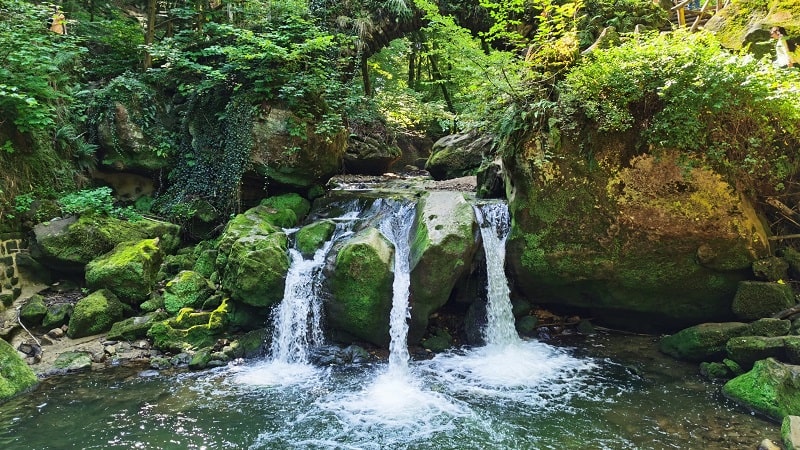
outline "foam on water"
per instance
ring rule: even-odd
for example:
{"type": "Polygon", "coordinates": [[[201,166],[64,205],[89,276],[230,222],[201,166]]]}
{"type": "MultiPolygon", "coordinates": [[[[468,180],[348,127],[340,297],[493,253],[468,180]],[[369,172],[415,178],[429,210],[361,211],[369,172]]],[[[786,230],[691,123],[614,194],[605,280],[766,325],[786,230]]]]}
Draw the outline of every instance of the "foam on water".
{"type": "Polygon", "coordinates": [[[299,385],[317,381],[326,376],[327,372],[326,370],[307,363],[301,363],[276,360],[266,360],[252,365],[232,368],[232,379],[233,383],[246,386],[280,386],[299,385]]]}

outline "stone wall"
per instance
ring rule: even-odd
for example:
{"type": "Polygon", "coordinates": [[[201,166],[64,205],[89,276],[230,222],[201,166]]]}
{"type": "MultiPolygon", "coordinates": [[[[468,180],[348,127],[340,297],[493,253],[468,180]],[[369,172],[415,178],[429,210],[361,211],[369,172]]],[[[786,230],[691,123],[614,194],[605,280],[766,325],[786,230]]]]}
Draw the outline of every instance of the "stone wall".
{"type": "Polygon", "coordinates": [[[22,293],[22,287],[20,274],[17,265],[17,257],[23,249],[24,242],[21,236],[11,235],[0,235],[0,311],[10,306],[22,293]]]}

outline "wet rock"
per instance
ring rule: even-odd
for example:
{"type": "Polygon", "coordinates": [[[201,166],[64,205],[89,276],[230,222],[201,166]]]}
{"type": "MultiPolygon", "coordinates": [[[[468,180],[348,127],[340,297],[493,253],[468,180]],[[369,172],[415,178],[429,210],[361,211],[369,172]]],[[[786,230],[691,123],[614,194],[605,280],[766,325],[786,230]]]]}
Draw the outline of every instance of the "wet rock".
{"type": "Polygon", "coordinates": [[[63,325],[67,324],[75,306],[70,303],[56,303],[48,306],[46,314],[42,321],[42,326],[45,328],[61,327],[63,325]]]}
{"type": "Polygon", "coordinates": [[[734,361],[746,370],[753,366],[754,362],[770,357],[782,360],[786,360],[785,341],[783,337],[742,336],[744,337],[734,337],[729,340],[726,345],[726,349],[729,359],[734,361]]]}
{"type": "Polygon", "coordinates": [[[23,323],[28,326],[38,326],[42,325],[42,320],[47,313],[47,308],[45,304],[44,299],[41,295],[36,294],[31,297],[23,306],[20,310],[19,315],[23,323]]]}
{"type": "Polygon", "coordinates": [[[85,370],[91,368],[93,361],[93,355],[87,352],[77,351],[71,351],[60,354],[53,363],[54,368],[63,370],[69,372],[74,371],[85,370]]]}
{"type": "Polygon", "coordinates": [[[757,446],[757,450],[781,450],[781,448],[771,440],[769,439],[765,439],[760,442],[758,448],[757,446]]]}
{"type": "Polygon", "coordinates": [[[296,233],[296,247],[305,258],[311,257],[325,242],[329,240],[336,227],[335,223],[331,220],[321,220],[303,227],[296,233]]]}

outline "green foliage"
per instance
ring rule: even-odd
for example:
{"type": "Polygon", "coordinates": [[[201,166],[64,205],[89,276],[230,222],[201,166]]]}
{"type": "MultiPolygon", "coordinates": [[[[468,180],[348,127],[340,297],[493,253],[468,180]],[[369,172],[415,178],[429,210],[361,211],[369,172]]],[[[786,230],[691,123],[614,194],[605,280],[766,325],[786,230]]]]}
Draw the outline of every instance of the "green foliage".
{"type": "Polygon", "coordinates": [[[112,216],[133,221],[141,220],[141,215],[130,207],[122,208],[114,206],[111,187],[100,187],[99,188],[83,190],[65,195],[59,198],[58,202],[64,214],[75,214],[79,215],[88,214],[95,214],[112,216]]]}
{"type": "Polygon", "coordinates": [[[585,122],[601,133],[623,132],[633,128],[638,129],[646,144],[656,148],[670,148],[704,154],[707,160],[718,169],[752,185],[762,183],[773,187],[797,170],[798,162],[792,149],[797,148],[800,119],[800,101],[796,94],[800,77],[791,71],[777,70],[762,62],[729,54],[710,35],[674,33],[670,35],[655,35],[630,41],[619,47],[592,53],[572,71],[560,85],[559,113],[563,130],[576,133],[585,122]]]}
{"type": "Polygon", "coordinates": [[[101,3],[100,7],[105,6],[104,10],[99,12],[100,17],[95,17],[93,21],[88,14],[76,12],[76,22],[70,32],[83,38],[83,44],[89,51],[84,57],[86,66],[85,80],[105,82],[140,66],[142,54],[141,46],[145,43],[141,25],[136,19],[127,15],[122,11],[101,3]]]}
{"type": "Polygon", "coordinates": [[[586,48],[592,44],[606,27],[614,27],[618,33],[626,33],[633,32],[638,24],[642,30],[660,29],[667,23],[668,11],[660,7],[658,3],[651,0],[614,0],[610,1],[586,0],[579,12],[580,16],[577,25],[581,48],[586,48]]]}
{"type": "Polygon", "coordinates": [[[0,117],[13,123],[20,132],[43,132],[51,130],[56,126],[58,105],[70,101],[69,85],[73,77],[80,72],[79,58],[86,50],[78,46],[78,40],[70,35],[64,36],[49,32],[46,27],[46,20],[50,15],[49,8],[17,0],[3,0],[0,4],[0,48],[4,49],[0,58],[0,117]]]}

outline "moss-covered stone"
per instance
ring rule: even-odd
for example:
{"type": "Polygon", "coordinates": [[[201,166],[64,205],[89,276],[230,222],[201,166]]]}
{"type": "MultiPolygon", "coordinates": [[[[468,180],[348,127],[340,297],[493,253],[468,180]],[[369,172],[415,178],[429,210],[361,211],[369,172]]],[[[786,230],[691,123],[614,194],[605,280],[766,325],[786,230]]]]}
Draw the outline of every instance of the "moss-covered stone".
{"type": "Polygon", "coordinates": [[[772,358],[757,361],[751,370],[729,381],[723,386],[722,391],[727,398],[751,410],[764,415],[780,423],[786,415],[800,415],[800,366],[783,364],[772,358]]]}
{"type": "Polygon", "coordinates": [[[122,319],[123,315],[123,305],[110,290],[101,289],[78,301],[70,318],[67,335],[72,338],[88,336],[108,331],[114,323],[122,319]]]}
{"type": "Polygon", "coordinates": [[[160,246],[159,238],[141,240],[137,242],[126,242],[118,244],[113,250],[89,262],[86,267],[86,278],[87,286],[91,289],[107,289],[114,293],[121,301],[136,306],[149,298],[153,285],[157,278],[158,271],[164,256],[160,246]]]}
{"type": "Polygon", "coordinates": [[[237,338],[232,344],[235,353],[230,356],[249,358],[263,355],[265,351],[265,343],[270,333],[264,328],[259,329],[253,330],[237,338]]]}
{"type": "Polygon", "coordinates": [[[121,340],[132,341],[146,337],[147,333],[151,326],[160,321],[167,319],[168,315],[164,312],[154,312],[141,316],[133,317],[114,323],[107,335],[107,339],[114,340],[121,340]]]}
{"type": "Polygon", "coordinates": [[[787,320],[783,320],[774,318],[764,318],[757,320],[750,324],[749,334],[755,336],[761,336],[770,337],[783,336],[789,334],[791,327],[791,322],[787,320]]]}
{"type": "Polygon", "coordinates": [[[199,252],[192,268],[192,270],[207,278],[208,278],[217,270],[215,262],[218,255],[217,249],[208,249],[199,252]]]}
{"type": "Polygon", "coordinates": [[[164,303],[163,296],[159,295],[152,295],[149,299],[139,305],[139,309],[143,312],[153,312],[165,307],[164,303]]]}
{"type": "Polygon", "coordinates": [[[790,247],[788,247],[782,250],[782,256],[787,262],[789,266],[789,275],[794,279],[800,278],[800,252],[790,247]]]}
{"type": "Polygon", "coordinates": [[[459,192],[433,191],[421,199],[418,205],[412,236],[410,263],[411,268],[410,281],[411,314],[408,339],[410,343],[418,343],[427,328],[429,316],[444,305],[450,297],[454,287],[459,280],[463,280],[469,273],[472,260],[479,247],[477,239],[478,227],[472,207],[459,192]]]}
{"type": "Polygon", "coordinates": [[[800,417],[792,415],[788,415],[783,418],[781,426],[781,435],[784,446],[784,450],[800,450],[800,417]]]}
{"type": "Polygon", "coordinates": [[[209,311],[195,312],[192,308],[182,308],[179,312],[174,321],[175,327],[186,329],[196,325],[208,325],[211,314],[209,311]]]}
{"type": "Polygon", "coordinates": [[[82,272],[85,265],[94,259],[110,251],[123,242],[136,242],[146,239],[159,238],[162,250],[168,253],[174,251],[180,241],[179,236],[180,227],[169,223],[144,219],[137,222],[124,221],[112,217],[95,215],[85,215],[78,218],[72,217],[39,224],[34,228],[35,240],[31,246],[31,254],[49,267],[62,271],[82,272]]]}
{"type": "Polygon", "coordinates": [[[92,365],[92,358],[90,353],[79,351],[70,351],[58,355],[53,364],[54,368],[69,371],[77,371],[89,369],[92,365]]]}
{"type": "Polygon", "coordinates": [[[274,225],[283,228],[288,228],[296,226],[310,211],[310,202],[296,193],[290,193],[271,197],[262,200],[259,205],[265,207],[268,220],[274,225]]]}
{"type": "Polygon", "coordinates": [[[393,267],[392,262],[393,250],[390,244],[376,228],[368,228],[347,240],[337,253],[332,276],[330,278],[332,298],[326,303],[328,324],[333,329],[334,335],[349,338],[355,337],[377,345],[386,346],[389,341],[389,314],[392,304],[393,267]]]}
{"type": "Polygon", "coordinates": [[[789,285],[781,283],[750,281],[741,281],[739,285],[733,301],[732,309],[738,318],[745,320],[754,320],[770,316],[796,304],[793,291],[789,285]]]}
{"type": "Polygon", "coordinates": [[[739,195],[721,177],[684,154],[661,152],[657,155],[640,155],[636,132],[626,134],[589,136],[585,142],[563,141],[552,157],[544,158],[542,148],[534,141],[525,143],[513,154],[503,159],[515,190],[509,204],[513,221],[507,247],[508,269],[519,293],[540,303],[584,309],[597,320],[623,327],[664,331],[701,322],[715,322],[731,320],[730,303],[739,281],[745,279],[754,259],[768,255],[766,231],[749,201],[739,195]],[[591,150],[582,146],[590,139],[591,150]]]}
{"type": "Polygon", "coordinates": [[[422,347],[434,353],[438,353],[443,352],[452,347],[453,341],[452,336],[445,329],[437,329],[435,333],[422,341],[422,347]]]}
{"type": "Polygon", "coordinates": [[[44,298],[40,295],[36,294],[29,298],[27,302],[23,305],[19,312],[20,320],[27,326],[38,326],[42,325],[42,320],[46,315],[48,310],[44,302],[44,298]]]}
{"type": "Polygon", "coordinates": [[[731,338],[726,345],[726,351],[729,359],[734,361],[747,371],[756,361],[771,357],[780,360],[786,360],[785,343],[785,339],[781,337],[742,336],[731,338]]]}
{"type": "Polygon", "coordinates": [[[711,380],[728,379],[732,378],[733,374],[728,367],[724,364],[720,362],[704,362],[700,364],[700,373],[705,377],[711,380]]]}
{"type": "Polygon", "coordinates": [[[261,307],[268,307],[282,299],[285,285],[285,279],[290,263],[287,252],[288,248],[288,241],[286,235],[280,231],[266,236],[257,235],[242,238],[233,243],[227,260],[227,264],[221,281],[224,289],[231,293],[231,297],[240,302],[261,307]]]}
{"type": "Polygon", "coordinates": [[[214,286],[204,277],[200,274],[194,271],[184,270],[166,284],[163,295],[164,306],[167,311],[172,314],[178,313],[183,308],[200,308],[208,297],[214,292],[214,286]]]}
{"type": "Polygon", "coordinates": [[[49,330],[56,327],[60,327],[68,323],[74,307],[71,303],[56,303],[47,307],[47,312],[42,321],[42,327],[49,330]]]}
{"type": "Polygon", "coordinates": [[[208,348],[204,348],[197,351],[192,357],[189,363],[189,368],[194,370],[198,370],[206,368],[212,359],[212,349],[208,348]]]}
{"type": "Polygon", "coordinates": [[[216,334],[209,329],[208,325],[196,325],[186,329],[174,328],[169,321],[156,322],[147,332],[147,336],[153,340],[154,347],[163,351],[181,352],[187,350],[205,347],[213,345],[216,339],[216,334]]]}
{"type": "Polygon", "coordinates": [[[27,390],[38,384],[38,379],[33,371],[19,355],[17,351],[5,340],[0,339],[0,402],[27,390]]]}
{"type": "Polygon", "coordinates": [[[788,276],[789,264],[785,259],[778,257],[769,257],[760,259],[754,262],[752,266],[753,272],[756,278],[760,280],[776,282],[780,280],[786,280],[788,276]]]}
{"type": "Polygon", "coordinates": [[[678,359],[693,361],[706,361],[721,358],[725,353],[726,344],[732,337],[741,336],[749,332],[749,327],[746,323],[734,322],[726,323],[706,323],[687,328],[676,333],[662,338],[659,344],[659,351],[678,359]]]}
{"type": "Polygon", "coordinates": [[[330,220],[321,220],[303,227],[296,233],[296,249],[305,257],[311,257],[332,235],[336,226],[334,222],[330,220]]]}
{"type": "Polygon", "coordinates": [[[425,168],[433,178],[438,180],[454,178],[474,174],[491,151],[493,147],[494,140],[492,136],[481,136],[475,133],[465,133],[446,136],[435,142],[431,150],[431,154],[425,164],[425,168]]]}

